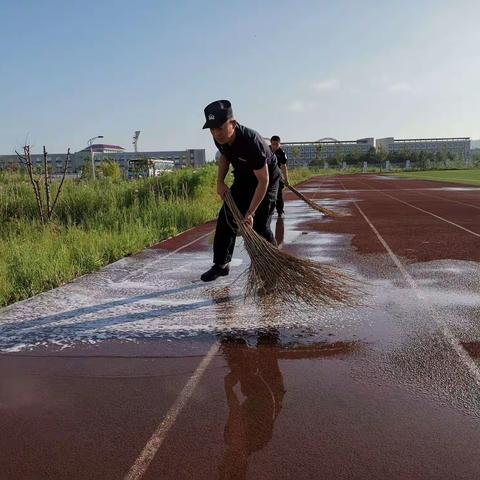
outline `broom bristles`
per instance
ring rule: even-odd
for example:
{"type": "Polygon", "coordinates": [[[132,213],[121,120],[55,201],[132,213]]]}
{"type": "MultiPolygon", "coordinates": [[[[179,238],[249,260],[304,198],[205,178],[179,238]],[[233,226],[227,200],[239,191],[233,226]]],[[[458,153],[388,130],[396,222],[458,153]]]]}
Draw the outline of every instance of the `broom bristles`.
{"type": "Polygon", "coordinates": [[[312,200],[311,200],[306,197],[294,187],[288,184],[286,186],[296,195],[302,200],[306,203],[312,208],[330,217],[338,217],[343,216],[327,208],[323,207],[312,200]]]}
{"type": "Polygon", "coordinates": [[[257,300],[261,295],[274,303],[285,304],[295,307],[300,301],[312,307],[325,306],[331,306],[340,304],[353,305],[357,303],[356,298],[359,291],[354,280],[346,274],[331,266],[321,264],[315,261],[297,257],[280,250],[243,223],[243,216],[235,203],[230,191],[226,191],[224,198],[225,203],[232,215],[244,240],[245,247],[251,260],[245,292],[245,296],[257,300]]]}

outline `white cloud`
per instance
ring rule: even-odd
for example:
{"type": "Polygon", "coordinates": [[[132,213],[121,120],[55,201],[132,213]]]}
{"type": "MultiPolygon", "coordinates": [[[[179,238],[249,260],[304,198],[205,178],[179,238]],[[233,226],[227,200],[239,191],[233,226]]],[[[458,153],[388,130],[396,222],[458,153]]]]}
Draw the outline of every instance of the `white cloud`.
{"type": "Polygon", "coordinates": [[[318,92],[322,92],[320,93],[327,92],[337,90],[339,89],[339,84],[338,80],[334,79],[328,79],[326,80],[320,81],[313,84],[313,88],[318,92]]]}
{"type": "Polygon", "coordinates": [[[306,110],[306,106],[305,103],[299,100],[293,100],[288,106],[288,110],[292,111],[293,112],[303,112],[306,110]]]}
{"type": "Polygon", "coordinates": [[[392,93],[396,93],[411,92],[412,88],[410,84],[406,82],[397,82],[399,83],[394,83],[387,86],[387,91],[392,93]]]}
{"type": "Polygon", "coordinates": [[[298,100],[294,100],[290,102],[290,103],[287,107],[288,110],[292,112],[302,113],[305,112],[315,110],[319,107],[319,103],[314,101],[308,100],[309,101],[298,100]]]}
{"type": "MultiPolygon", "coordinates": [[[[317,110],[320,105],[318,98],[316,101],[316,97],[311,91],[301,99],[296,99],[291,101],[287,106],[287,110],[291,112],[300,113],[304,113],[310,111],[317,110]]],[[[340,89],[338,80],[332,78],[317,82],[310,85],[317,93],[323,93],[340,89]]]]}

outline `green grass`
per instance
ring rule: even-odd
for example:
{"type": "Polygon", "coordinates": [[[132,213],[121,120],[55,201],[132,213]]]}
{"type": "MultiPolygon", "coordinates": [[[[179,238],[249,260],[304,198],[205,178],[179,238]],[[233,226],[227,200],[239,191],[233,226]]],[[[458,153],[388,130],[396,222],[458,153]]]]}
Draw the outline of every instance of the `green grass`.
{"type": "Polygon", "coordinates": [[[463,169],[461,170],[449,170],[429,171],[396,173],[394,175],[402,177],[426,180],[440,181],[476,185],[480,185],[480,169],[463,169]]]}
{"type": "MultiPolygon", "coordinates": [[[[37,209],[33,193],[27,177],[17,174],[0,173],[0,306],[4,306],[69,282],[81,275],[92,272],[123,257],[136,253],[151,245],[194,226],[216,218],[221,202],[215,192],[217,169],[213,164],[195,171],[188,169],[154,178],[114,182],[104,179],[94,182],[66,180],[55,220],[46,226],[40,225],[37,218],[37,209]]],[[[290,172],[290,181],[294,184],[310,178],[315,172],[307,169],[298,169],[290,172]]]]}

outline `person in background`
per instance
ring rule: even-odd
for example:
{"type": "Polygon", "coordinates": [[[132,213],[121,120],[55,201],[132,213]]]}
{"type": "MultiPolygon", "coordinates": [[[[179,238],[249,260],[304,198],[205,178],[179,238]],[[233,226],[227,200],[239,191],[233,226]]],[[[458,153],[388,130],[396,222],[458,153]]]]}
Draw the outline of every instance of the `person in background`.
{"type": "Polygon", "coordinates": [[[270,141],[271,143],[270,148],[277,158],[278,165],[281,169],[282,175],[282,179],[280,180],[276,202],[276,210],[279,218],[284,218],[284,210],[283,189],[285,185],[288,185],[288,178],[287,157],[284,151],[281,147],[281,138],[277,135],[272,136],[270,141]]]}

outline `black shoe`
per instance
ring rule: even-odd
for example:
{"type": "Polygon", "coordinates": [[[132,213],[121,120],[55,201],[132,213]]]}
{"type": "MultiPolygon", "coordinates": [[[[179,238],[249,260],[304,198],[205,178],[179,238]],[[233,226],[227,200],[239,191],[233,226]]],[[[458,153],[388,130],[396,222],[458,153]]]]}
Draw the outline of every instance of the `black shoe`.
{"type": "Polygon", "coordinates": [[[229,266],[227,266],[223,267],[223,268],[216,264],[214,264],[209,270],[201,275],[201,280],[205,282],[215,281],[218,277],[223,276],[227,276],[229,273],[229,266]]]}

